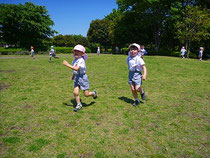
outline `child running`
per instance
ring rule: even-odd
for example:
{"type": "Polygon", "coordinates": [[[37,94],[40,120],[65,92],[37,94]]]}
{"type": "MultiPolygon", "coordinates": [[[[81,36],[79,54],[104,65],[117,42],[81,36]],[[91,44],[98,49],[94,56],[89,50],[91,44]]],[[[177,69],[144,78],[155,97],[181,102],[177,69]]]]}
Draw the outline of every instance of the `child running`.
{"type": "Polygon", "coordinates": [[[184,46],[183,46],[181,50],[181,56],[183,60],[185,57],[186,50],[184,46]]]}
{"type": "Polygon", "coordinates": [[[31,52],[30,56],[32,57],[32,60],[35,60],[34,53],[34,48],[35,47],[31,46],[31,52]]]}
{"type": "Polygon", "coordinates": [[[146,80],[147,71],[146,68],[144,60],[137,54],[140,52],[140,45],[134,43],[129,46],[130,54],[130,56],[128,56],[127,61],[129,72],[129,80],[128,82],[130,86],[133,96],[135,99],[135,103],[134,101],[133,106],[135,106],[139,105],[140,101],[138,97],[138,92],[140,92],[142,100],[144,100],[146,99],[146,95],[145,92],[141,86],[142,84],[142,79],[145,80],[146,80]],[[143,77],[142,74],[142,69],[144,73],[143,72],[143,77]]]}
{"type": "Polygon", "coordinates": [[[84,94],[85,97],[89,97],[92,96],[95,100],[97,97],[97,93],[96,91],[92,92],[89,92],[89,86],[88,77],[86,74],[86,69],[85,60],[87,60],[87,56],[85,53],[85,48],[81,45],[76,45],[73,50],[74,55],[75,59],[71,66],[65,59],[63,62],[64,65],[72,69],[73,70],[73,74],[72,78],[74,81],[74,96],[77,104],[74,110],[76,112],[82,108],[82,105],[80,101],[79,92],[80,89],[83,90],[84,94]]]}
{"type": "Polygon", "coordinates": [[[60,57],[56,56],[54,47],[52,45],[51,48],[49,52],[50,57],[49,62],[51,62],[51,58],[54,57],[54,58],[58,58],[60,57]]]}
{"type": "Polygon", "coordinates": [[[147,51],[145,49],[144,45],[141,45],[140,52],[142,60],[143,58],[144,60],[144,55],[148,54],[147,53],[147,51]]]}

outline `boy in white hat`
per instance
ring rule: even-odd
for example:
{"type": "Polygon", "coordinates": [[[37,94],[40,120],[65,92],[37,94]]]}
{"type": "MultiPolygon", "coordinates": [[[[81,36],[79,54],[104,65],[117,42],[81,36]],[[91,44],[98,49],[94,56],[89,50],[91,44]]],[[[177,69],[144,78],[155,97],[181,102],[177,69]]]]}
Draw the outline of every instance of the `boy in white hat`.
{"type": "Polygon", "coordinates": [[[74,81],[74,96],[77,104],[74,110],[76,112],[82,108],[82,105],[80,101],[79,92],[80,89],[84,91],[84,93],[85,97],[89,97],[92,96],[95,100],[97,97],[97,93],[96,91],[92,92],[89,92],[89,86],[88,77],[86,74],[86,69],[85,60],[87,60],[87,56],[85,53],[85,48],[81,45],[76,45],[73,50],[75,59],[71,66],[65,59],[63,62],[64,65],[72,69],[73,70],[73,74],[72,78],[74,81]]]}
{"type": "Polygon", "coordinates": [[[138,44],[134,43],[129,46],[130,52],[130,56],[128,56],[127,61],[129,72],[129,79],[128,83],[129,83],[133,96],[135,99],[135,103],[134,101],[133,106],[137,106],[140,102],[140,101],[138,97],[138,92],[140,92],[142,100],[144,100],[146,99],[146,95],[144,89],[141,87],[142,83],[142,79],[145,80],[146,80],[147,71],[146,68],[144,60],[137,54],[140,52],[140,47],[138,44]],[[142,69],[144,73],[142,74],[142,69]]]}

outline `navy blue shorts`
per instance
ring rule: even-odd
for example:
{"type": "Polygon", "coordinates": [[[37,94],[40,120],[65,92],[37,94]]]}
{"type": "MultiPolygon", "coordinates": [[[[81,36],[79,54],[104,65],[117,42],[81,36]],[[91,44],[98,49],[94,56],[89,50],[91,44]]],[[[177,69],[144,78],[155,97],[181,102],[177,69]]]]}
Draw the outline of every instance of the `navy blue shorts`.
{"type": "Polygon", "coordinates": [[[128,82],[130,85],[134,85],[134,86],[138,85],[142,85],[142,75],[140,71],[129,71],[129,78],[128,82]]]}
{"type": "Polygon", "coordinates": [[[89,90],[89,85],[88,78],[86,74],[82,74],[82,76],[80,73],[79,75],[75,75],[74,80],[74,87],[78,87],[77,86],[82,90],[89,90]]]}

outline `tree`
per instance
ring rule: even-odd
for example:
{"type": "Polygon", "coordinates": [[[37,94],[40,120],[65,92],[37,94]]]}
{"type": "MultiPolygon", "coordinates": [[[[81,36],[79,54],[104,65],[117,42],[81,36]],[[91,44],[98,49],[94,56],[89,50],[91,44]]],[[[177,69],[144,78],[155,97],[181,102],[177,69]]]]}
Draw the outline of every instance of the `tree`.
{"type": "Polygon", "coordinates": [[[109,35],[109,23],[110,21],[106,19],[101,19],[103,20],[96,19],[91,22],[90,27],[88,31],[87,35],[89,42],[98,43],[100,43],[100,45],[105,46],[105,51],[107,51],[107,49],[110,45],[111,47],[111,39],[109,35]]]}
{"type": "Polygon", "coordinates": [[[186,8],[183,12],[183,18],[178,21],[177,20],[176,27],[177,29],[176,33],[176,37],[179,39],[181,43],[185,43],[187,50],[187,57],[189,57],[191,42],[196,41],[200,41],[203,39],[209,39],[210,35],[209,31],[210,27],[210,21],[208,11],[205,9],[201,10],[198,6],[194,7],[189,5],[186,8]]]}
{"type": "Polygon", "coordinates": [[[65,44],[65,37],[63,35],[59,34],[59,35],[53,37],[52,39],[53,45],[58,46],[65,46],[66,42],[65,44]]]}
{"type": "Polygon", "coordinates": [[[60,35],[54,36],[52,40],[54,45],[59,46],[73,47],[74,46],[77,44],[80,44],[86,47],[90,46],[89,45],[89,43],[87,39],[87,38],[81,35],[64,35],[58,34],[60,35]]]}
{"type": "Polygon", "coordinates": [[[44,6],[38,6],[32,3],[28,2],[27,1],[24,5],[20,4],[16,5],[12,4],[0,4],[0,37],[8,44],[15,44],[16,46],[29,49],[32,44],[35,48],[38,48],[47,49],[48,47],[51,43],[50,37],[53,36],[56,31],[51,28],[54,24],[54,23],[50,18],[48,14],[48,12],[44,6]]]}
{"type": "Polygon", "coordinates": [[[74,41],[75,39],[75,44],[80,44],[86,47],[89,47],[89,42],[87,38],[81,35],[73,35],[74,41]]]}

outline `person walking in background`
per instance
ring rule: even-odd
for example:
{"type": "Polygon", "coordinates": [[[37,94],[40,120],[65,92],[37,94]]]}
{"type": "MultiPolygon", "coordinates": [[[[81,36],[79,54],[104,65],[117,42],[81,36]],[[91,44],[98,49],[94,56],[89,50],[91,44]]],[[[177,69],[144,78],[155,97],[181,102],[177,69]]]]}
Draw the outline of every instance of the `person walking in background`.
{"type": "Polygon", "coordinates": [[[96,91],[90,92],[89,90],[89,86],[88,77],[86,73],[86,67],[85,60],[87,60],[87,59],[85,51],[85,47],[84,47],[81,45],[76,45],[73,50],[75,59],[71,65],[65,60],[64,59],[63,64],[73,70],[73,74],[72,78],[74,81],[74,96],[77,104],[74,110],[75,112],[79,111],[82,107],[82,106],[79,95],[79,91],[80,89],[83,90],[85,97],[89,97],[92,96],[94,100],[95,99],[97,98],[97,93],[96,91]]]}
{"type": "Polygon", "coordinates": [[[144,55],[148,53],[147,52],[145,49],[144,45],[141,45],[140,53],[141,55],[142,60],[144,56],[144,55]]]}
{"type": "Polygon", "coordinates": [[[35,55],[34,51],[34,47],[32,45],[31,47],[31,52],[30,56],[32,57],[32,60],[35,60],[35,56],[33,55],[35,55]]]}
{"type": "Polygon", "coordinates": [[[97,55],[100,55],[100,47],[98,47],[97,50],[97,55]]]}
{"type": "Polygon", "coordinates": [[[138,44],[134,43],[129,46],[130,54],[130,56],[128,56],[127,61],[129,71],[129,75],[128,82],[130,86],[132,94],[135,99],[135,103],[134,101],[133,106],[137,106],[140,102],[139,98],[138,97],[138,92],[140,92],[142,100],[144,100],[146,99],[146,95],[144,90],[141,85],[142,85],[142,80],[146,80],[147,72],[144,60],[138,55],[138,54],[140,50],[140,46],[138,44]],[[142,71],[144,72],[142,76],[142,71]]]}
{"type": "Polygon", "coordinates": [[[181,56],[183,60],[185,57],[186,50],[184,46],[181,48],[181,56]]]}
{"type": "Polygon", "coordinates": [[[116,46],[116,54],[119,54],[119,48],[120,47],[116,46]]]}
{"type": "Polygon", "coordinates": [[[200,49],[198,57],[200,61],[202,61],[203,51],[203,47],[200,47],[200,49]]]}
{"type": "Polygon", "coordinates": [[[56,56],[54,47],[52,45],[51,48],[49,52],[50,57],[49,62],[51,62],[51,58],[54,57],[54,58],[58,58],[60,57],[56,56]]]}

